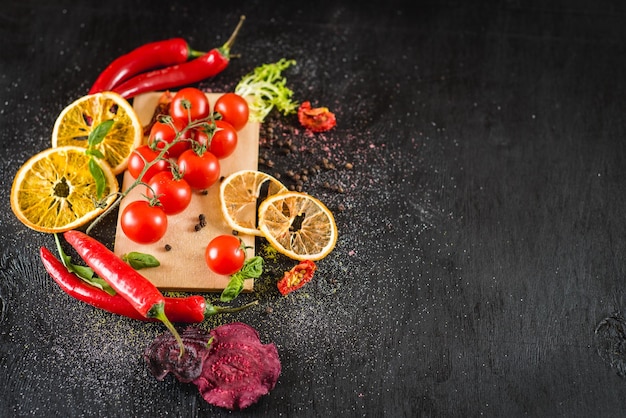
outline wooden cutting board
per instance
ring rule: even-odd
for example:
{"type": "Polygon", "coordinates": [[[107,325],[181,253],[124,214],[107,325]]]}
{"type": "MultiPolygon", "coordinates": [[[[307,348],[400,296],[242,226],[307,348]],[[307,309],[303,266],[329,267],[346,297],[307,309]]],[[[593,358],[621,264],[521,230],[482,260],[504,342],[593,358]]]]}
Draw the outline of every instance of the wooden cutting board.
{"type": "MultiPolygon", "coordinates": [[[[154,255],[160,262],[160,267],[144,269],[139,271],[161,290],[200,292],[221,292],[229,282],[229,276],[216,275],[206,265],[204,255],[205,249],[210,240],[217,235],[232,233],[232,229],[223,221],[219,205],[219,181],[208,189],[208,193],[194,192],[190,205],[184,212],[168,217],[168,227],[165,236],[154,244],[144,245],[133,242],[126,237],[120,226],[120,216],[124,208],[132,201],[143,198],[145,187],[140,185],[132,190],[121,202],[118,217],[114,252],[120,256],[133,251],[154,255]],[[207,225],[199,230],[194,230],[201,213],[206,217],[207,225]],[[172,249],[166,251],[166,245],[172,249]]],[[[238,145],[232,155],[220,161],[221,176],[226,176],[236,171],[247,169],[258,170],[259,130],[259,123],[249,123],[238,134],[238,145]]],[[[154,92],[137,96],[133,100],[133,106],[143,126],[147,125],[151,119],[161,93],[154,92]]],[[[254,256],[255,248],[255,237],[241,233],[239,237],[250,247],[247,252],[248,257],[254,256]]],[[[129,173],[124,172],[122,189],[126,190],[135,180],[129,173]]],[[[244,291],[249,292],[253,290],[253,279],[247,279],[245,283],[244,291]]],[[[209,93],[207,96],[212,107],[220,94],[209,93]]]]}

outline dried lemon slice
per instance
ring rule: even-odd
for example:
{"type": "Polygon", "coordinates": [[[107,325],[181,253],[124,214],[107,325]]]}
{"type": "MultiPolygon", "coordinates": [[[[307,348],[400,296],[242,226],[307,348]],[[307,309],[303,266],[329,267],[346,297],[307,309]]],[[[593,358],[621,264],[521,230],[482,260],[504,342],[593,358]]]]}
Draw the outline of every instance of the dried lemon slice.
{"type": "Polygon", "coordinates": [[[223,180],[220,185],[220,204],[223,217],[230,227],[238,232],[260,236],[261,232],[258,230],[256,217],[257,211],[257,204],[264,191],[263,187],[267,182],[267,197],[287,190],[285,186],[278,180],[269,174],[254,170],[241,170],[230,175],[223,180]]]}
{"type": "Polygon", "coordinates": [[[89,169],[89,156],[85,154],[84,147],[64,146],[48,149],[38,153],[25,162],[15,175],[10,196],[11,208],[18,219],[27,226],[37,231],[51,233],[57,233],[80,227],[96,217],[115,201],[115,194],[120,189],[117,180],[112,170],[106,162],[95,160],[101,167],[105,180],[104,196],[106,200],[98,205],[96,183],[89,169]]]}
{"type": "Polygon", "coordinates": [[[132,151],[141,144],[143,137],[141,124],[132,106],[119,94],[112,92],[104,92],[85,96],[76,100],[66,107],[58,116],[53,129],[52,138],[52,147],[71,145],[86,148],[88,144],[88,135],[101,123],[108,120],[114,120],[113,125],[104,139],[96,148],[103,153],[105,159],[115,174],[119,174],[126,169],[132,151]]]}
{"type": "Polygon", "coordinates": [[[293,191],[288,191],[270,196],[259,205],[258,216],[258,227],[263,235],[277,251],[295,260],[319,260],[328,255],[334,248],[338,237],[338,233],[333,214],[324,204],[317,199],[307,194],[293,191]]]}

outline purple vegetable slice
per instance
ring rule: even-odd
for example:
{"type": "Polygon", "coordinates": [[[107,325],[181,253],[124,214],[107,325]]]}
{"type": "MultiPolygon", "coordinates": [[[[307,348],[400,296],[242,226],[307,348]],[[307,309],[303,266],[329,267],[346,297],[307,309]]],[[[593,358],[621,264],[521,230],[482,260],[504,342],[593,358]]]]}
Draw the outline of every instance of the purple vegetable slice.
{"type": "Polygon", "coordinates": [[[203,362],[205,358],[209,353],[208,347],[211,337],[208,332],[197,327],[187,327],[180,336],[186,349],[181,359],[180,354],[179,346],[172,333],[164,333],[158,336],[144,351],[144,357],[149,371],[157,380],[162,381],[170,372],[181,382],[188,383],[199,377],[202,371],[203,362]]]}
{"type": "Polygon", "coordinates": [[[198,388],[203,398],[212,405],[232,410],[245,408],[257,402],[261,396],[268,394],[275,386],[281,371],[281,364],[275,344],[262,344],[257,331],[249,325],[239,322],[235,322],[217,327],[209,332],[200,328],[192,326],[185,329],[180,335],[185,347],[184,355],[180,359],[178,343],[171,333],[165,333],[158,336],[144,352],[144,356],[149,372],[160,382],[170,373],[183,383],[193,382],[198,388]]]}
{"type": "Polygon", "coordinates": [[[194,381],[204,399],[210,404],[228,409],[243,409],[257,402],[261,396],[268,394],[275,386],[281,371],[281,365],[276,346],[272,343],[268,344],[262,344],[257,331],[249,325],[239,322],[219,326],[210,332],[213,339],[209,349],[210,353],[204,360],[201,375],[194,381]]]}

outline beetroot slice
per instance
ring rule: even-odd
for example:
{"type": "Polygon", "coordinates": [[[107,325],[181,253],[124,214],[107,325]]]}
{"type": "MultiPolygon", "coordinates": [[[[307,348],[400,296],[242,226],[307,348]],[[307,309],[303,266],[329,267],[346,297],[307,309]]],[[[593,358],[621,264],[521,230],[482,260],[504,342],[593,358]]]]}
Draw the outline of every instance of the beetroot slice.
{"type": "Polygon", "coordinates": [[[210,334],[206,331],[196,327],[187,327],[181,335],[185,348],[183,356],[179,358],[180,351],[177,342],[172,334],[168,332],[160,335],[144,350],[144,357],[149,371],[157,380],[162,381],[170,372],[181,382],[188,383],[199,377],[202,371],[202,367],[205,357],[209,354],[208,345],[210,338],[210,334]]]}
{"type": "Polygon", "coordinates": [[[257,402],[261,396],[268,394],[275,386],[281,371],[281,364],[275,344],[262,344],[257,331],[248,325],[240,322],[234,322],[216,328],[209,333],[214,338],[209,349],[209,355],[204,358],[201,375],[193,381],[197,386],[204,399],[210,404],[229,409],[243,409],[257,402]]]}
{"type": "Polygon", "coordinates": [[[189,326],[180,334],[185,347],[185,354],[180,358],[178,344],[170,332],[159,335],[143,353],[149,371],[157,380],[162,381],[170,372],[180,381],[186,383],[192,382],[196,384],[203,398],[212,405],[229,409],[243,409],[257,402],[261,396],[268,394],[275,386],[281,371],[281,364],[275,344],[262,344],[257,331],[249,325],[239,322],[234,322],[216,328],[209,332],[194,326],[189,326]]]}

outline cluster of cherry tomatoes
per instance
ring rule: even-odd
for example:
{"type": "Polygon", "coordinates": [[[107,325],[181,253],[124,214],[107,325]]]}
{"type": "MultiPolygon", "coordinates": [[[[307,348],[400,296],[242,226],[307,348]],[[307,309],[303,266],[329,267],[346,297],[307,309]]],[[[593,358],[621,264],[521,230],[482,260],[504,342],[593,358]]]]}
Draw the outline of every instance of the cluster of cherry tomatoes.
{"type": "Polygon", "coordinates": [[[235,93],[225,93],[216,100],[212,110],[206,94],[193,86],[179,90],[173,97],[169,105],[167,117],[158,118],[151,128],[147,143],[134,150],[129,160],[128,171],[136,179],[145,185],[145,199],[134,200],[124,208],[120,218],[120,225],[125,235],[133,241],[142,244],[148,244],[156,242],[163,237],[167,229],[167,216],[183,212],[191,201],[193,192],[206,190],[220,178],[220,160],[230,156],[235,150],[238,140],[238,132],[248,123],[249,109],[246,100],[235,93]]]}

